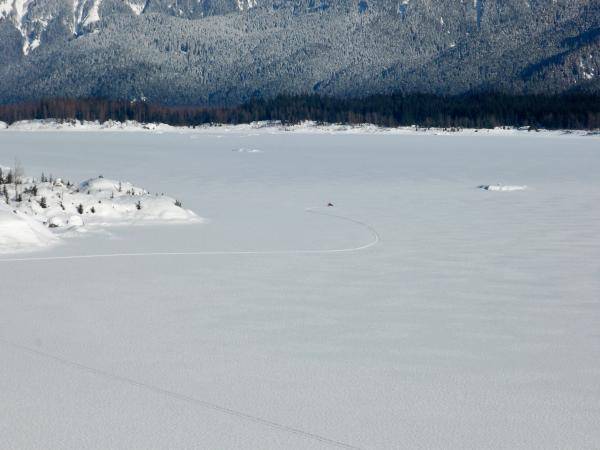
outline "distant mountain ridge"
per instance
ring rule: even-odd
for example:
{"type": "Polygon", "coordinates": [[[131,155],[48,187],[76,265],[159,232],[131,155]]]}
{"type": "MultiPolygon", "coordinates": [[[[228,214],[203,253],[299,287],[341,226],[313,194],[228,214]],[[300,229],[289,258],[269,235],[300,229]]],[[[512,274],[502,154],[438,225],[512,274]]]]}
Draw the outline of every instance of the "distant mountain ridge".
{"type": "Polygon", "coordinates": [[[12,24],[22,37],[23,44],[22,48],[25,55],[36,48],[44,41],[44,37],[56,37],[60,36],[67,39],[72,36],[78,36],[94,31],[102,18],[114,14],[130,14],[139,15],[143,13],[159,13],[189,19],[197,19],[210,15],[231,13],[237,11],[243,11],[256,6],[256,0],[94,0],[45,0],[41,1],[21,0],[0,0],[0,19],[12,24]]]}
{"type": "Polygon", "coordinates": [[[593,0],[255,0],[0,0],[0,102],[16,102],[51,97],[96,97],[139,99],[168,104],[236,104],[254,97],[315,93],[342,97],[394,92],[427,92],[441,94],[490,91],[522,93],[600,92],[600,2],[593,0]]]}

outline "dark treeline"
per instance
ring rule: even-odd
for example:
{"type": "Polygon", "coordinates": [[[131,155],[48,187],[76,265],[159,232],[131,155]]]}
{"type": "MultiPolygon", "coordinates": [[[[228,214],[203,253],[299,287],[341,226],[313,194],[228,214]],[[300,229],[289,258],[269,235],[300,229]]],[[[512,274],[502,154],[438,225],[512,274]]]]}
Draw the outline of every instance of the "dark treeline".
{"type": "Polygon", "coordinates": [[[454,96],[447,97],[421,94],[407,95],[394,94],[372,96],[360,99],[343,99],[313,95],[297,96],[281,96],[268,100],[258,99],[239,106],[225,107],[182,107],[166,106],[141,102],[120,101],[101,99],[53,99],[27,103],[0,105],[0,121],[11,123],[21,120],[42,119],[103,121],[112,120],[120,121],[133,120],[144,123],[159,122],[181,126],[192,126],[211,123],[236,124],[257,121],[280,121],[284,123],[296,123],[307,120],[323,123],[340,123],[351,124],[370,123],[383,126],[399,126],[418,125],[424,127],[461,128],[490,128],[498,126],[524,126],[553,129],[600,129],[600,95],[559,95],[555,96],[535,95],[514,96],[497,94],[454,96]]]}

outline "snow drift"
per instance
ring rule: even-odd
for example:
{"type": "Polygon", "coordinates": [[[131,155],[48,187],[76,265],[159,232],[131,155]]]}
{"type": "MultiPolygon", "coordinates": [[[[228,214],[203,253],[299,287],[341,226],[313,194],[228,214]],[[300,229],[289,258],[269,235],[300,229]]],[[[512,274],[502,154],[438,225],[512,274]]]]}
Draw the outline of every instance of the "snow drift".
{"type": "Polygon", "coordinates": [[[25,251],[54,244],[57,240],[55,235],[45,226],[30,217],[15,210],[11,210],[6,204],[0,202],[0,253],[8,253],[21,251],[25,251]]]}
{"type": "Polygon", "coordinates": [[[480,189],[490,191],[521,191],[527,189],[527,186],[521,185],[502,185],[499,184],[495,185],[481,185],[477,187],[480,189]]]}

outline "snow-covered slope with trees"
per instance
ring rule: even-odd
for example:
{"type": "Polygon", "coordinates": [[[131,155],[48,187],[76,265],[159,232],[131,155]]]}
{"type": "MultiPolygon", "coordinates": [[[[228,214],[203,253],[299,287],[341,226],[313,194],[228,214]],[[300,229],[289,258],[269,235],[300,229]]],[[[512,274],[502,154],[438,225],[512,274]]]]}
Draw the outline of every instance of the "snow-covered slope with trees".
{"type": "Polygon", "coordinates": [[[383,0],[342,1],[284,0],[275,3],[250,0],[177,0],[122,1],[118,0],[0,0],[0,90],[0,101],[20,101],[54,96],[82,97],[145,98],[153,102],[173,104],[216,104],[241,102],[257,96],[271,96],[281,93],[312,93],[343,96],[399,91],[412,92],[456,93],[491,90],[517,93],[581,91],[598,91],[600,55],[600,3],[592,0],[547,1],[497,0],[466,1],[446,0],[387,1],[383,0]]]}

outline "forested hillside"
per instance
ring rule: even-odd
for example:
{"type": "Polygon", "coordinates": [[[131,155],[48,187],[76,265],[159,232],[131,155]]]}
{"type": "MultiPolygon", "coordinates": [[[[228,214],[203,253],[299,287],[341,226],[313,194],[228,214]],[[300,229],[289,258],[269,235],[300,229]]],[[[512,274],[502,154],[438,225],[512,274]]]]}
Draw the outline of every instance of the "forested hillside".
{"type": "Polygon", "coordinates": [[[600,3],[596,0],[350,0],[331,1],[323,0],[177,0],[43,0],[28,2],[21,0],[0,0],[0,102],[7,103],[57,97],[80,98],[144,99],[166,105],[236,105],[255,98],[271,98],[281,94],[316,94],[340,97],[352,97],[395,92],[451,95],[494,91],[510,94],[599,92],[600,56],[600,3]]]}

